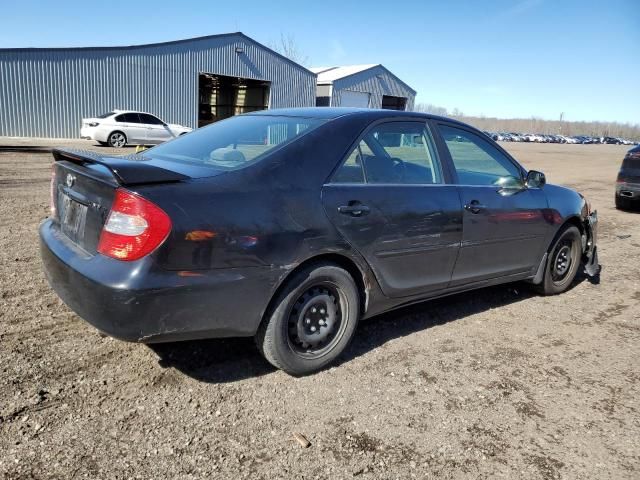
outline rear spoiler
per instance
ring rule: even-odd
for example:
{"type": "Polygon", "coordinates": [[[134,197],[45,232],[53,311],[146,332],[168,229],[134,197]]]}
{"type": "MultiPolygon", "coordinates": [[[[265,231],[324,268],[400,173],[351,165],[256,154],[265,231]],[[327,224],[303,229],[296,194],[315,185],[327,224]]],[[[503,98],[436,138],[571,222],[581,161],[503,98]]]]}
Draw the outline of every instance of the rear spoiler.
{"type": "Polygon", "coordinates": [[[85,164],[99,164],[109,169],[119,184],[126,185],[157,183],[176,182],[189,179],[190,177],[176,172],[152,165],[138,157],[130,156],[116,157],[104,156],[95,152],[86,150],[66,149],[54,149],[52,152],[55,161],[67,161],[82,165],[85,164]]]}

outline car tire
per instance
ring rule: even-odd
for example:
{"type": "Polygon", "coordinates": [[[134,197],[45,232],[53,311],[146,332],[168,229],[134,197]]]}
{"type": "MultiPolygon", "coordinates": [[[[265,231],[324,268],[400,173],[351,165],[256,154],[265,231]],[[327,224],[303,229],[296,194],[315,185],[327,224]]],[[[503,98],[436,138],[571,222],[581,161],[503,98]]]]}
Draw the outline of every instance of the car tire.
{"type": "Polygon", "coordinates": [[[107,144],[113,148],[120,148],[124,147],[127,143],[127,139],[126,135],[122,132],[118,131],[114,131],[109,135],[107,144]]]}
{"type": "Polygon", "coordinates": [[[627,199],[621,196],[617,195],[615,197],[615,203],[616,209],[623,210],[629,210],[631,207],[631,202],[627,199]]]}
{"type": "Polygon", "coordinates": [[[258,348],[269,363],[291,375],[300,376],[316,372],[332,362],[345,350],[354,335],[360,314],[360,296],[355,281],[347,271],[333,264],[315,264],[301,270],[292,276],[276,296],[255,337],[258,348]]]}
{"type": "Polygon", "coordinates": [[[560,231],[548,253],[546,265],[542,283],[536,287],[542,295],[555,295],[563,292],[567,290],[574,280],[581,263],[582,251],[582,241],[580,232],[577,227],[571,225],[567,225],[560,231]]]}

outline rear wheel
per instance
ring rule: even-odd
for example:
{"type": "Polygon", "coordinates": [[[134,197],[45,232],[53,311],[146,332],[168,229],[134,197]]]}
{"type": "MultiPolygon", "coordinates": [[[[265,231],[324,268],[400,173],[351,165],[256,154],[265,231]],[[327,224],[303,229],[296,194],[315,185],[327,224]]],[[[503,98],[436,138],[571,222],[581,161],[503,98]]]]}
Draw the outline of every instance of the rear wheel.
{"type": "Polygon", "coordinates": [[[121,148],[125,146],[127,142],[127,139],[124,133],[117,131],[110,134],[108,139],[108,143],[111,147],[116,148],[121,148]]]}
{"type": "Polygon", "coordinates": [[[616,195],[615,200],[615,205],[617,209],[626,210],[630,209],[631,208],[631,204],[629,200],[619,195],[616,195]]]}
{"type": "Polygon", "coordinates": [[[543,281],[538,287],[539,291],[545,295],[553,295],[561,293],[567,290],[575,278],[581,261],[582,251],[582,245],[580,231],[574,226],[566,226],[559,234],[550,251],[547,260],[543,281]]]}
{"type": "Polygon", "coordinates": [[[271,364],[293,375],[304,375],[317,371],[335,360],[344,350],[352,338],[356,328],[360,312],[358,288],[348,272],[337,266],[329,264],[318,264],[300,271],[291,278],[274,301],[272,308],[256,335],[256,344],[263,355],[271,364]]]}

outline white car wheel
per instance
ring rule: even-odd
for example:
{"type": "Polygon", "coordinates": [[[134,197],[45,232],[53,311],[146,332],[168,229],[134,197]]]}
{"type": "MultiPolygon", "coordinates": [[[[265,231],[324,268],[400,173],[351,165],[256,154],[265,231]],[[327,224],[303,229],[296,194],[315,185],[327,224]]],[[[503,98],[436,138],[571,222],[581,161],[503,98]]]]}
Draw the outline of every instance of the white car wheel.
{"type": "Polygon", "coordinates": [[[127,139],[123,132],[113,132],[109,137],[108,142],[111,147],[116,148],[121,148],[125,146],[127,142],[127,139]]]}

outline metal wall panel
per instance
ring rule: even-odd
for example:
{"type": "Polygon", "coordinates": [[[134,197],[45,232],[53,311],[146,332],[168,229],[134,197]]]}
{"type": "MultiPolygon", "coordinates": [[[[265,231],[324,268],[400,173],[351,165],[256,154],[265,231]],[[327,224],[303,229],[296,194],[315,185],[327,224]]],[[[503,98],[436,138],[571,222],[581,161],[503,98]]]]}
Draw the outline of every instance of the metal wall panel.
{"type": "Polygon", "coordinates": [[[198,115],[198,73],[202,72],[261,80],[271,82],[270,108],[304,107],[315,105],[316,76],[308,70],[281,56],[240,33],[235,33],[166,43],[127,47],[48,49],[0,49],[0,136],[14,136],[68,138],[79,138],[82,117],[91,117],[114,109],[130,109],[153,113],[168,122],[196,128],[198,115]],[[237,46],[242,49],[242,54],[236,51],[237,46]]]}
{"type": "Polygon", "coordinates": [[[382,99],[383,95],[387,95],[407,98],[406,110],[409,111],[413,110],[415,100],[416,92],[385,68],[380,66],[377,66],[370,69],[339,79],[333,81],[333,90],[331,106],[341,107],[341,97],[342,91],[346,90],[362,92],[367,92],[371,94],[369,107],[378,109],[382,107],[382,99]]]}

